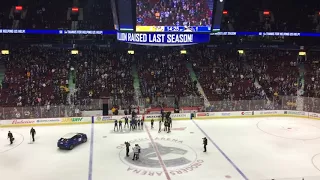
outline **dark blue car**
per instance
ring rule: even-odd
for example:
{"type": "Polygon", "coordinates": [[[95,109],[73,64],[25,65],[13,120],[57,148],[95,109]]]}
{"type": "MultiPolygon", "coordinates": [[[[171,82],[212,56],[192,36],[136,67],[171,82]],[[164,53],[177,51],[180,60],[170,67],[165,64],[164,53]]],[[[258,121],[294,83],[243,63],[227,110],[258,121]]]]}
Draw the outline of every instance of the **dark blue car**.
{"type": "Polygon", "coordinates": [[[61,149],[67,149],[71,150],[76,146],[83,143],[87,142],[87,135],[83,133],[69,133],[67,134],[58,140],[57,146],[61,149]]]}

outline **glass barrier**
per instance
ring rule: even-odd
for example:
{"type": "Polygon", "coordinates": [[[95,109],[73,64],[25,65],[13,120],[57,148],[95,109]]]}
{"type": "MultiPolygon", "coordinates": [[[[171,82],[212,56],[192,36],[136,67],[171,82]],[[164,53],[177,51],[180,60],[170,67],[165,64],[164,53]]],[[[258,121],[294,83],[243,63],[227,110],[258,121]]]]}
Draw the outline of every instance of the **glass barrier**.
{"type": "MultiPolygon", "coordinates": [[[[117,105],[120,109],[124,110],[130,108],[128,107],[138,105],[142,108],[152,108],[161,107],[176,108],[178,103],[180,107],[203,107],[204,103],[203,98],[190,96],[191,97],[158,97],[150,99],[151,98],[138,98],[138,100],[126,100],[107,98],[109,99],[90,99],[81,101],[79,104],[73,105],[45,106],[23,107],[0,107],[0,119],[16,119],[39,118],[68,117],[81,116],[81,111],[87,111],[102,110],[103,104],[108,103],[110,110],[113,105],[117,105]]],[[[204,111],[210,112],[233,111],[243,111],[266,110],[295,110],[311,112],[320,113],[320,98],[301,97],[291,96],[281,96],[273,98],[272,100],[248,100],[226,101],[211,101],[210,106],[205,108],[204,111]]]]}
{"type": "Polygon", "coordinates": [[[277,96],[279,97],[275,97],[271,100],[249,100],[227,101],[212,101],[210,102],[210,106],[205,108],[205,111],[210,112],[217,111],[215,112],[230,111],[252,111],[257,110],[255,111],[262,110],[296,110],[303,111],[320,113],[320,98],[301,97],[293,96],[277,96]]]}

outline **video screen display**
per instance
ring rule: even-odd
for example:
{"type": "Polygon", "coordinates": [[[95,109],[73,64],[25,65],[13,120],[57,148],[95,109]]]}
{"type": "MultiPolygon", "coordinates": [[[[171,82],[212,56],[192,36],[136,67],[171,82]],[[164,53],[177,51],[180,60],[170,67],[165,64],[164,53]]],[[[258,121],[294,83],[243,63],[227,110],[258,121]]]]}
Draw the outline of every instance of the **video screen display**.
{"type": "Polygon", "coordinates": [[[136,16],[137,20],[136,25],[136,32],[209,32],[211,31],[213,0],[136,0],[136,16]]]}

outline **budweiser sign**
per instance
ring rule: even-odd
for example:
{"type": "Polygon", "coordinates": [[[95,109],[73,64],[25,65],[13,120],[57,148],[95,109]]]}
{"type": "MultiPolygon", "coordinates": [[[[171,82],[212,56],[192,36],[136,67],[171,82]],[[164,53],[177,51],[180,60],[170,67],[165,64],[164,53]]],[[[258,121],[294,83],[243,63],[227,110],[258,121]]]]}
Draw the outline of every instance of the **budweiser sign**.
{"type": "Polygon", "coordinates": [[[14,120],[13,119],[12,124],[32,124],[36,122],[33,120],[14,120]]]}

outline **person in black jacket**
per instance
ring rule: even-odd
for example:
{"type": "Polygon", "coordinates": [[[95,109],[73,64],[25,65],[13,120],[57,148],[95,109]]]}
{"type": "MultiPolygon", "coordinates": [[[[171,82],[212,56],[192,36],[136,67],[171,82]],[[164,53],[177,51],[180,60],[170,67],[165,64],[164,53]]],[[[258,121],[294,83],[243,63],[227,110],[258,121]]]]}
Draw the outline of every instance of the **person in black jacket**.
{"type": "Polygon", "coordinates": [[[125,120],[125,122],[124,129],[126,126],[129,127],[128,122],[128,117],[126,115],[125,120]]]}
{"type": "Polygon", "coordinates": [[[36,133],[35,129],[32,127],[30,131],[30,135],[32,136],[33,143],[35,140],[35,138],[34,137],[36,133]]]}
{"type": "Polygon", "coordinates": [[[154,127],[154,121],[155,120],[151,119],[151,129],[155,128],[154,127]]]}
{"type": "Polygon", "coordinates": [[[117,128],[117,132],[119,130],[118,127],[118,121],[116,119],[114,122],[114,130],[115,132],[117,128]]]}
{"type": "Polygon", "coordinates": [[[130,143],[129,142],[125,142],[126,148],[126,156],[129,157],[129,151],[130,143]]]}
{"type": "Polygon", "coordinates": [[[119,123],[119,128],[122,132],[122,120],[120,118],[119,123]]]}
{"type": "Polygon", "coordinates": [[[10,145],[13,144],[14,139],[13,135],[9,130],[8,135],[8,139],[10,139],[10,145]]]}
{"type": "Polygon", "coordinates": [[[205,136],[203,139],[204,151],[202,152],[206,152],[207,150],[206,145],[207,147],[207,138],[205,136]]]}

